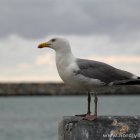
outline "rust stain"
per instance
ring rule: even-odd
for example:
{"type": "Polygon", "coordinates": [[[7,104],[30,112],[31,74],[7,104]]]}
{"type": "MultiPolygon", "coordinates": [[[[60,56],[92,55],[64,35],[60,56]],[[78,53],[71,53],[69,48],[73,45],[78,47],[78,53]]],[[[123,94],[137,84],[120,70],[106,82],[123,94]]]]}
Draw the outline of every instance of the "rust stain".
{"type": "Polygon", "coordinates": [[[121,135],[127,133],[129,130],[129,126],[127,124],[120,122],[119,122],[115,119],[114,118],[112,125],[117,127],[116,128],[116,129],[111,131],[111,134],[114,135],[121,135]]]}

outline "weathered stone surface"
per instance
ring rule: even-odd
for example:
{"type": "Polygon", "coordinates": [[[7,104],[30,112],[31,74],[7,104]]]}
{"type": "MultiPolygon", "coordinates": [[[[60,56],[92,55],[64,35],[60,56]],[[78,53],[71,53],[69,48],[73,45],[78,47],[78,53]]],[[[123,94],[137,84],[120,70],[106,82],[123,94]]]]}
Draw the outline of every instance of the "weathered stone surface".
{"type": "Polygon", "coordinates": [[[90,121],[84,120],[80,117],[64,117],[60,124],[59,125],[59,140],[135,140],[140,140],[140,116],[99,116],[97,120],[93,121],[90,121]]]}
{"type": "MultiPolygon", "coordinates": [[[[30,96],[38,95],[36,96],[47,95],[51,96],[56,95],[84,95],[88,94],[82,91],[77,91],[69,87],[62,83],[0,83],[0,96],[23,96],[32,95],[30,96]]],[[[96,93],[99,95],[140,95],[140,85],[138,86],[132,86],[128,85],[130,86],[122,86],[104,87],[96,89],[96,93]]]]}

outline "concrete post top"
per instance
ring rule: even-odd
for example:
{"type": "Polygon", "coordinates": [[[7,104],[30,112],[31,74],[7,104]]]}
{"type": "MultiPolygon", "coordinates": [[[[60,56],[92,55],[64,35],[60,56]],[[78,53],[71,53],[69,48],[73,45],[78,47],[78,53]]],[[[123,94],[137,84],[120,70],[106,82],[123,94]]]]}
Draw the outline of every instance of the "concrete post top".
{"type": "Polygon", "coordinates": [[[72,117],[68,116],[70,117],[64,117],[59,126],[59,140],[128,140],[136,138],[135,139],[135,140],[140,139],[140,116],[98,116],[97,120],[91,121],[84,120],[80,117],[72,117]]]}

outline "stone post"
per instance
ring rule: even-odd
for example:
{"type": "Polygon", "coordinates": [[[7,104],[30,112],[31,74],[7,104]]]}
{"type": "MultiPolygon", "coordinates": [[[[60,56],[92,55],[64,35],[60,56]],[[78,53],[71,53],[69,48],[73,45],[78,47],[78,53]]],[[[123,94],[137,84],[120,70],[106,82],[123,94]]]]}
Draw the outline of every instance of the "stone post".
{"type": "Polygon", "coordinates": [[[59,127],[59,140],[140,140],[140,116],[98,116],[97,120],[93,121],[90,121],[84,120],[80,117],[63,117],[63,120],[60,122],[59,127]]]}

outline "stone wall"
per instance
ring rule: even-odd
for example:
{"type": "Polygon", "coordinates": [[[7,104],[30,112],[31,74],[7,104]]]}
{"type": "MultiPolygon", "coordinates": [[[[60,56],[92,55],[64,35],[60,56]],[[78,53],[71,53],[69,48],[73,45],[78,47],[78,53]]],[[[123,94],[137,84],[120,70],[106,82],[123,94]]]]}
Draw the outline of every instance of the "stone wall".
{"type": "MultiPolygon", "coordinates": [[[[86,93],[82,91],[77,91],[66,86],[65,84],[61,83],[0,83],[0,96],[25,96],[32,95],[30,96],[38,95],[36,96],[46,95],[50,96],[55,95],[86,95],[86,93]]],[[[117,86],[113,87],[104,87],[96,89],[96,92],[100,95],[121,95],[140,95],[140,86],[117,86]]]]}

